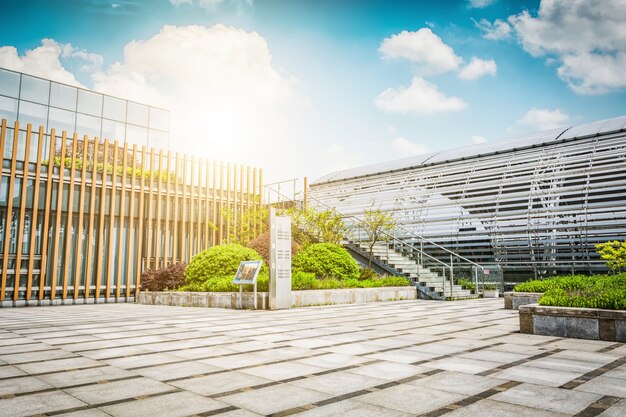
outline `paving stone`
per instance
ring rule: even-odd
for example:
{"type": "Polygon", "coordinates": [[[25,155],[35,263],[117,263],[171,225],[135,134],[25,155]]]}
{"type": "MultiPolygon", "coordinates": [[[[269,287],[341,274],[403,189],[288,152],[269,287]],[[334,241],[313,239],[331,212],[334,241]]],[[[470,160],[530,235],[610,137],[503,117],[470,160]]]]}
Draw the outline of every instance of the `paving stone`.
{"type": "Polygon", "coordinates": [[[42,362],[19,364],[15,366],[30,374],[37,374],[54,372],[85,368],[103,366],[100,362],[88,358],[80,357],[75,358],[59,359],[42,362]]]}
{"type": "Polygon", "coordinates": [[[10,364],[19,364],[24,363],[35,362],[54,359],[76,357],[76,355],[72,353],[59,349],[51,348],[51,350],[38,351],[32,352],[20,353],[16,353],[5,355],[0,355],[0,359],[10,364]]]}
{"type": "Polygon", "coordinates": [[[25,375],[27,373],[13,366],[9,365],[3,365],[5,366],[0,366],[0,378],[8,378],[16,376],[25,375]]]}
{"type": "Polygon", "coordinates": [[[453,357],[429,362],[423,365],[427,367],[446,370],[472,374],[476,374],[498,367],[501,363],[495,362],[457,357],[453,357]]]}
{"type": "Polygon", "coordinates": [[[302,376],[324,371],[324,368],[293,362],[288,362],[284,363],[279,363],[271,365],[265,365],[257,367],[242,369],[241,372],[260,377],[276,381],[286,379],[302,376]]]}
{"type": "Polygon", "coordinates": [[[100,409],[114,417],[184,417],[203,413],[227,407],[224,403],[187,392],[181,392],[156,396],[144,399],[107,406],[100,407],[100,409]]]}
{"type": "Polygon", "coordinates": [[[168,352],[168,355],[174,356],[178,358],[187,359],[201,359],[210,357],[214,357],[232,354],[236,351],[220,346],[210,346],[208,347],[202,347],[168,352]]]}
{"type": "Polygon", "coordinates": [[[422,373],[432,370],[422,366],[383,361],[381,362],[347,370],[347,372],[393,381],[413,376],[422,373]]]}
{"type": "Polygon", "coordinates": [[[475,417],[479,416],[490,417],[568,417],[571,415],[532,408],[486,399],[477,402],[466,407],[457,409],[444,415],[447,417],[475,417]]]}
{"type": "Polygon", "coordinates": [[[59,391],[55,391],[16,397],[7,399],[0,399],[0,408],[3,417],[15,417],[30,416],[85,406],[85,403],[65,393],[59,391]]]}
{"type": "Polygon", "coordinates": [[[236,410],[235,410],[219,414],[219,417],[261,417],[261,415],[256,413],[253,413],[247,410],[238,409],[236,410]]]}
{"type": "Polygon", "coordinates": [[[626,384],[623,379],[612,378],[605,376],[599,376],[575,388],[575,390],[608,395],[617,397],[626,398],[626,384]]]}
{"type": "Polygon", "coordinates": [[[4,379],[0,379],[0,396],[11,394],[24,393],[44,390],[52,388],[52,386],[44,382],[37,377],[29,376],[27,377],[12,378],[4,379]]]}
{"type": "Polygon", "coordinates": [[[477,394],[507,382],[506,380],[463,373],[447,371],[444,371],[427,377],[408,382],[408,384],[412,385],[465,395],[469,396],[477,394]]]}
{"type": "Polygon", "coordinates": [[[124,369],[129,369],[175,362],[179,362],[181,359],[175,356],[163,353],[150,353],[152,354],[138,355],[114,359],[107,359],[103,361],[109,364],[124,369]]]}
{"type": "Polygon", "coordinates": [[[1,355],[6,355],[16,353],[32,352],[36,351],[47,350],[51,350],[55,348],[45,343],[31,343],[29,344],[18,345],[12,346],[2,346],[0,349],[1,355]]]}
{"type": "Polygon", "coordinates": [[[266,415],[282,411],[323,400],[330,397],[330,395],[286,384],[280,384],[274,386],[231,395],[219,398],[220,401],[260,414],[266,415]]]}
{"type": "Polygon", "coordinates": [[[562,371],[551,369],[546,369],[522,365],[518,365],[495,373],[489,376],[496,378],[505,379],[516,381],[531,383],[548,386],[557,387],[577,378],[582,375],[582,373],[576,372],[562,371]]]}
{"type": "Polygon", "coordinates": [[[465,396],[457,394],[427,388],[404,384],[400,384],[392,387],[360,396],[356,398],[359,401],[411,414],[422,414],[437,409],[465,398],[465,396]]]}
{"type": "Polygon", "coordinates": [[[224,357],[219,357],[208,359],[200,359],[198,362],[214,366],[215,367],[220,367],[228,369],[232,369],[245,367],[255,365],[264,364],[277,361],[277,360],[257,353],[240,353],[242,354],[231,355],[224,357]]]}
{"type": "Polygon", "coordinates": [[[209,396],[220,393],[223,393],[243,388],[256,386],[273,382],[271,380],[255,376],[240,372],[234,371],[226,374],[217,374],[171,382],[170,385],[189,391],[202,395],[209,396]]]}
{"type": "Polygon", "coordinates": [[[421,352],[413,350],[403,349],[397,349],[388,351],[367,355],[364,357],[371,359],[376,359],[402,363],[410,363],[432,359],[438,355],[436,354],[421,352]]]}
{"type": "Polygon", "coordinates": [[[350,366],[363,363],[369,360],[366,358],[357,356],[333,353],[302,359],[296,360],[294,362],[330,369],[350,366]]]}
{"type": "Polygon", "coordinates": [[[124,346],[122,347],[118,347],[102,349],[80,352],[80,355],[83,356],[94,359],[107,359],[121,357],[131,355],[136,355],[146,353],[150,353],[150,351],[141,346],[124,346]]]}
{"type": "Polygon", "coordinates": [[[133,379],[88,385],[75,388],[66,389],[65,391],[78,399],[92,405],[115,401],[147,395],[162,393],[173,390],[172,386],[146,378],[135,378],[133,379]]]}
{"type": "Polygon", "coordinates": [[[295,416],[304,417],[407,417],[411,415],[397,411],[385,408],[374,405],[352,400],[346,400],[333,403],[295,414],[295,416]]]}
{"type": "Polygon", "coordinates": [[[602,376],[619,379],[626,380],[626,365],[621,365],[623,366],[618,367],[607,372],[602,376]]]}
{"type": "Polygon", "coordinates": [[[533,354],[527,354],[508,352],[486,349],[472,352],[459,354],[459,358],[463,358],[481,360],[486,361],[497,362],[501,364],[505,364],[514,362],[526,359],[533,354]]]}
{"type": "Polygon", "coordinates": [[[47,383],[56,387],[66,387],[84,384],[94,383],[98,382],[130,377],[134,376],[134,374],[118,368],[110,366],[103,366],[80,370],[61,372],[39,375],[38,378],[47,383]]]}
{"type": "Polygon", "coordinates": [[[525,365],[535,367],[554,370],[569,371],[573,372],[586,373],[601,367],[602,364],[595,362],[588,362],[580,360],[572,360],[557,358],[550,356],[526,362],[525,365]]]}
{"type": "Polygon", "coordinates": [[[224,369],[210,365],[195,361],[191,362],[185,362],[142,368],[134,371],[135,373],[160,381],[164,381],[173,379],[189,377],[195,375],[208,373],[222,370],[224,369]]]}
{"type": "Polygon", "coordinates": [[[586,408],[602,397],[601,395],[573,391],[565,389],[542,386],[531,384],[522,384],[490,397],[490,400],[498,401],[546,410],[574,415],[586,408]]]}
{"type": "Polygon", "coordinates": [[[300,387],[318,391],[338,396],[383,384],[388,382],[387,380],[351,373],[344,371],[340,371],[289,382],[290,385],[294,385],[300,387]]]}
{"type": "Polygon", "coordinates": [[[83,410],[67,413],[59,414],[55,416],[57,417],[110,417],[110,415],[101,411],[97,409],[87,409],[83,410]]]}
{"type": "Polygon", "coordinates": [[[620,400],[620,401],[613,405],[609,408],[599,415],[599,417],[622,417],[626,416],[626,400],[620,400]]]}

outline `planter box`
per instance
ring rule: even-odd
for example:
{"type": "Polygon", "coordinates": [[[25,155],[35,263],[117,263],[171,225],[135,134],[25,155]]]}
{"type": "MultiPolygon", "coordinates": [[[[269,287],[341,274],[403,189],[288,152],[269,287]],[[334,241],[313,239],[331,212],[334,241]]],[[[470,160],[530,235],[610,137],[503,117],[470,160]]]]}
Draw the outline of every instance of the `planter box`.
{"type": "Polygon", "coordinates": [[[622,342],[626,342],[626,310],[609,310],[580,308],[540,306],[536,304],[519,306],[519,320],[521,333],[583,339],[600,340],[622,342]]]}
{"type": "Polygon", "coordinates": [[[536,304],[543,293],[516,292],[504,292],[504,308],[518,310],[520,306],[525,305],[532,304],[536,304]]]}
{"type": "Polygon", "coordinates": [[[483,289],[483,298],[498,298],[499,296],[499,290],[497,289],[493,290],[489,290],[485,289],[484,291],[483,289]]]}
{"type": "MultiPolygon", "coordinates": [[[[300,307],[322,305],[345,304],[356,304],[381,301],[404,300],[412,300],[417,299],[417,292],[415,287],[411,286],[403,287],[388,287],[320,290],[292,291],[292,307],[300,307]]],[[[157,292],[141,291],[137,298],[137,303],[157,305],[184,306],[212,308],[228,308],[235,309],[239,308],[239,292],[214,293],[190,292],[157,292]]],[[[258,292],[257,297],[257,309],[269,309],[269,297],[267,292],[258,292]]],[[[246,291],[243,295],[243,309],[254,309],[254,294],[246,291]]]]}

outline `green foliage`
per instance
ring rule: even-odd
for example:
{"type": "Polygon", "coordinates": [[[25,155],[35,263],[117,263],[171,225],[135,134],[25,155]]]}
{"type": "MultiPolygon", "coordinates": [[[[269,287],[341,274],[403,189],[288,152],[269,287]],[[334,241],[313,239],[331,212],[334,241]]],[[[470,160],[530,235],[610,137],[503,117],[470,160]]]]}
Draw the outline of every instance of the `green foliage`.
{"type": "MultiPolygon", "coordinates": [[[[123,176],[130,177],[134,175],[137,178],[145,177],[148,180],[174,183],[176,179],[176,176],[174,172],[161,171],[157,170],[153,171],[137,168],[127,167],[125,172],[121,163],[115,169],[117,176],[123,176]]],[[[76,171],[83,169],[84,160],[70,157],[65,157],[62,164],[61,157],[57,155],[53,160],[54,166],[58,167],[62,166],[67,169],[71,169],[73,165],[76,171]]],[[[98,174],[102,174],[106,170],[106,174],[113,174],[114,169],[114,165],[110,163],[97,162],[95,167],[98,174]]],[[[92,171],[94,167],[92,161],[86,161],[86,171],[92,171]]],[[[44,165],[49,165],[49,159],[41,162],[44,165]]]]}
{"type": "MultiPolygon", "coordinates": [[[[235,274],[241,261],[258,260],[263,259],[254,250],[237,244],[226,244],[212,247],[195,255],[187,266],[185,272],[185,282],[190,285],[203,285],[207,281],[230,276],[231,281],[235,274]]],[[[264,264],[261,271],[267,273],[267,268],[264,264]]]]}
{"type": "Polygon", "coordinates": [[[184,263],[176,263],[164,268],[156,269],[149,269],[142,273],[140,282],[141,290],[150,291],[156,291],[173,290],[184,284],[184,273],[186,264],[184,263]]]}
{"type": "MultiPolygon", "coordinates": [[[[254,250],[262,257],[265,262],[269,265],[270,259],[270,234],[269,230],[264,232],[255,238],[248,242],[246,246],[254,250]]],[[[291,246],[292,256],[296,254],[301,248],[299,244],[293,238],[291,241],[291,246]]]]}
{"type": "Polygon", "coordinates": [[[372,208],[364,211],[365,215],[361,225],[368,237],[369,245],[369,254],[368,267],[371,267],[371,263],[373,258],[373,248],[377,242],[390,240],[390,235],[396,226],[395,220],[392,214],[381,210],[372,208]]]}
{"type": "Polygon", "coordinates": [[[299,271],[313,273],[318,278],[322,278],[355,279],[359,277],[359,270],[356,262],[345,249],[338,245],[330,243],[318,243],[307,246],[292,258],[292,268],[294,272],[299,271]]]}
{"type": "Polygon", "coordinates": [[[350,288],[369,288],[378,287],[401,286],[411,286],[410,282],[407,278],[394,276],[366,279],[359,279],[353,278],[342,280],[334,278],[317,279],[313,273],[309,273],[300,271],[292,273],[292,290],[314,290],[327,289],[350,288]]]}
{"type": "Polygon", "coordinates": [[[269,209],[265,207],[261,207],[257,204],[253,204],[245,210],[241,216],[230,209],[225,209],[221,215],[223,224],[228,224],[226,240],[230,243],[236,243],[242,245],[246,245],[255,238],[266,232],[269,228],[269,209]]]}
{"type": "Polygon", "coordinates": [[[468,279],[458,279],[457,283],[463,287],[464,289],[471,290],[475,290],[476,288],[476,286],[474,282],[468,279]]]}
{"type": "Polygon", "coordinates": [[[361,266],[359,266],[359,280],[370,280],[379,278],[379,276],[373,269],[361,266]]]}
{"type": "MultiPolygon", "coordinates": [[[[214,277],[201,283],[196,282],[184,285],[178,288],[178,291],[209,292],[239,292],[239,285],[232,284],[233,276],[224,276],[220,277],[214,277]]],[[[267,292],[269,289],[269,277],[267,272],[261,272],[257,278],[257,291],[262,292],[267,292]]],[[[242,290],[248,292],[253,291],[253,285],[244,285],[242,290]]]]}
{"type": "Polygon", "coordinates": [[[287,213],[292,216],[292,235],[301,245],[305,247],[313,243],[329,243],[338,244],[343,240],[345,233],[345,226],[341,215],[331,210],[319,211],[309,207],[303,210],[293,209],[287,213]]]}
{"type": "Polygon", "coordinates": [[[575,275],[573,276],[564,276],[541,280],[533,280],[522,283],[516,285],[513,290],[517,292],[533,292],[542,293],[554,288],[561,288],[571,290],[575,290],[582,289],[601,276],[592,276],[592,277],[581,275],[575,275]]]}
{"type": "Polygon", "coordinates": [[[617,241],[611,241],[604,243],[595,245],[595,248],[601,258],[605,260],[608,268],[615,272],[620,272],[626,265],[626,241],[621,242],[617,241]]]}

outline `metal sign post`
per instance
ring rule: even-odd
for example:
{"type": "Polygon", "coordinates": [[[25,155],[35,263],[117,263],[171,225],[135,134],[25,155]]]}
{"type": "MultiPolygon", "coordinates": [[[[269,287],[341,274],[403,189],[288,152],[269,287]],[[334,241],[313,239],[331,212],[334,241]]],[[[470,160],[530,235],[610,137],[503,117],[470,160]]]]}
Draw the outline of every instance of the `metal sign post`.
{"type": "Polygon", "coordinates": [[[276,212],[275,208],[270,208],[270,269],[269,300],[270,310],[290,308],[292,303],[291,286],[291,218],[288,216],[276,216],[276,212]]]}

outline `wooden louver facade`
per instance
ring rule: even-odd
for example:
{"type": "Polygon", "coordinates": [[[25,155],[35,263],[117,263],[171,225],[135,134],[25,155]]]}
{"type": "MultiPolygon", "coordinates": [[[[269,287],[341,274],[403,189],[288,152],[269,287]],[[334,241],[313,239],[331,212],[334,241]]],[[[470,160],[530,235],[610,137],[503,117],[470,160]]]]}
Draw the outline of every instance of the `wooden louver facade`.
{"type": "Polygon", "coordinates": [[[186,261],[205,248],[221,243],[241,229],[225,223],[231,219],[238,225],[247,218],[244,211],[261,205],[262,173],[260,169],[189,157],[169,152],[74,135],[31,127],[21,128],[18,121],[11,125],[2,119],[0,134],[0,154],[2,158],[2,174],[0,186],[0,253],[1,277],[0,302],[1,306],[107,302],[131,300],[139,289],[142,269],[163,267],[178,261],[186,261]]]}

